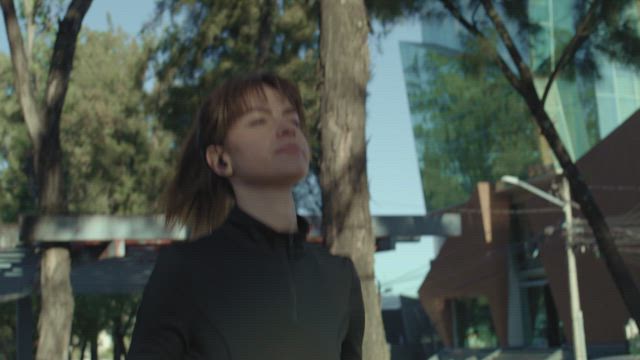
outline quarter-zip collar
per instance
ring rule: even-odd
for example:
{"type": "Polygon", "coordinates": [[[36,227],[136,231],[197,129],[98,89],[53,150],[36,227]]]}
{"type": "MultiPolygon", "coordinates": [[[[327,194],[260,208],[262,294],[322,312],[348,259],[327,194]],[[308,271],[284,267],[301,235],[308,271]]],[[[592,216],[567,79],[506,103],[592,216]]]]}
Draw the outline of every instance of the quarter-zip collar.
{"type": "Polygon", "coordinates": [[[297,224],[298,230],[294,233],[286,233],[278,232],[246,212],[236,205],[231,210],[226,220],[230,225],[235,226],[247,231],[250,235],[251,240],[264,243],[272,250],[284,245],[289,251],[293,250],[294,253],[288,254],[291,256],[302,254],[303,250],[303,245],[309,230],[309,225],[306,219],[296,214],[297,220],[297,224]],[[288,248],[293,245],[293,249],[288,248]]]}
{"type": "Polygon", "coordinates": [[[298,258],[303,257],[304,247],[304,242],[309,229],[309,224],[305,219],[296,214],[298,228],[295,233],[284,233],[278,232],[241,209],[236,205],[230,212],[227,219],[227,223],[232,226],[235,226],[247,232],[251,241],[255,241],[260,246],[265,246],[273,251],[284,247],[286,255],[284,262],[288,284],[288,289],[290,296],[290,319],[293,323],[298,321],[298,297],[295,283],[294,264],[298,258]]]}

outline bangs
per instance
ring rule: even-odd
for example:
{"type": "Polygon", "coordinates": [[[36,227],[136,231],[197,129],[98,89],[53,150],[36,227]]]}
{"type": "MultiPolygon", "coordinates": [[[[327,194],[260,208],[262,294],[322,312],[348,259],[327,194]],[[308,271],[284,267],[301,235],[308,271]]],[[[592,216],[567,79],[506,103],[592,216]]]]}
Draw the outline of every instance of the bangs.
{"type": "Polygon", "coordinates": [[[264,87],[269,86],[278,92],[288,100],[295,110],[300,120],[303,130],[306,124],[300,92],[296,85],[289,81],[276,75],[268,73],[259,73],[240,78],[233,78],[228,80],[215,90],[203,108],[204,112],[200,116],[200,120],[208,135],[207,138],[212,140],[216,144],[222,144],[228,130],[235,121],[249,110],[255,97],[266,99],[264,87]]]}
{"type": "Polygon", "coordinates": [[[297,113],[302,123],[304,124],[304,116],[301,97],[297,86],[287,80],[272,74],[258,74],[227,83],[228,87],[225,92],[224,100],[225,116],[230,125],[238,118],[250,110],[252,103],[251,99],[257,97],[264,100],[266,97],[264,90],[264,86],[269,86],[278,92],[288,100],[297,113]]]}
{"type": "Polygon", "coordinates": [[[249,111],[250,111],[253,105],[253,99],[267,100],[264,89],[264,84],[260,82],[254,82],[256,83],[245,84],[247,85],[236,89],[231,89],[224,100],[223,106],[226,110],[227,121],[231,124],[237,119],[249,111]]]}

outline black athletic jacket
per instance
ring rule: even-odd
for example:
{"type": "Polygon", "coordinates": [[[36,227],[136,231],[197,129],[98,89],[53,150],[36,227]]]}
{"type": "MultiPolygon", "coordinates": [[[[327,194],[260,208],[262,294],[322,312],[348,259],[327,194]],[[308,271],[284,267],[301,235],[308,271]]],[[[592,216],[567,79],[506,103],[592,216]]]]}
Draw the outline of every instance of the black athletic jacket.
{"type": "Polygon", "coordinates": [[[364,312],[360,284],[351,259],[331,255],[324,247],[303,241],[310,225],[303,218],[298,217],[298,234],[279,234],[237,207],[231,211],[225,223],[210,235],[192,242],[175,244],[161,250],[143,296],[138,312],[129,353],[127,360],[155,359],[260,360],[318,360],[361,359],[364,324],[364,312]]]}

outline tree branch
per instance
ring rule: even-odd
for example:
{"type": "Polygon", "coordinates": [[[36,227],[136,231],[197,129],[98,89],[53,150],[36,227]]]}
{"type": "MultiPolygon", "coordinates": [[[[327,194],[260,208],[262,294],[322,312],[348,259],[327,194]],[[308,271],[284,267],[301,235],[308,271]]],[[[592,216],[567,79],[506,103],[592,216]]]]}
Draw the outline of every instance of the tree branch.
{"type": "Polygon", "coordinates": [[[498,65],[505,76],[511,84],[519,93],[524,94],[524,88],[522,85],[521,81],[515,73],[510,69],[508,65],[500,55],[497,50],[489,41],[483,33],[479,30],[475,24],[467,20],[456,6],[451,0],[440,0],[443,5],[456,20],[471,34],[479,38],[481,42],[487,45],[486,47],[491,51],[492,55],[496,60],[498,65]]]}
{"type": "Polygon", "coordinates": [[[564,49],[553,70],[546,84],[541,101],[544,106],[545,102],[553,82],[557,77],[562,69],[565,67],[569,60],[573,58],[576,52],[584,43],[593,32],[595,29],[595,21],[596,19],[595,14],[598,2],[599,1],[593,1],[588,11],[578,25],[576,29],[576,32],[573,37],[564,49]]]}
{"type": "Polygon", "coordinates": [[[466,19],[462,14],[455,4],[453,4],[451,0],[440,0],[443,5],[456,20],[472,34],[481,38],[485,38],[484,34],[473,24],[466,19]]]}
{"type": "Polygon", "coordinates": [[[520,74],[520,79],[524,81],[532,81],[532,77],[531,72],[528,66],[524,61],[505,25],[492,4],[491,0],[482,0],[482,4],[488,16],[494,25],[498,33],[498,34],[518,69],[520,74]]]}
{"type": "Polygon", "coordinates": [[[21,104],[21,108],[29,134],[33,142],[37,147],[39,143],[37,139],[41,138],[44,132],[41,109],[39,108],[35,99],[34,90],[30,79],[29,62],[26,56],[23,40],[14,5],[13,0],[0,0],[0,5],[2,8],[8,40],[10,47],[10,53],[15,77],[14,82],[18,95],[21,104]]]}
{"type": "Polygon", "coordinates": [[[45,118],[46,126],[56,126],[59,122],[73,64],[76,47],[77,39],[83,19],[93,0],[73,0],[69,6],[63,19],[60,23],[51,59],[47,83],[45,101],[45,118]]]}
{"type": "Polygon", "coordinates": [[[32,52],[34,43],[35,31],[35,19],[34,2],[31,0],[23,0],[24,16],[26,20],[27,44],[25,51],[29,67],[32,60],[32,52]]]}

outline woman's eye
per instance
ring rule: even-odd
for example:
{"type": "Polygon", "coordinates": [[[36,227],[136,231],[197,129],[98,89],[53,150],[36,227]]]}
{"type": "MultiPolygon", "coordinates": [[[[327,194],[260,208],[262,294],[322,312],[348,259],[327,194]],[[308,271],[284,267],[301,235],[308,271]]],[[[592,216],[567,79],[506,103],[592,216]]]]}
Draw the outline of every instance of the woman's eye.
{"type": "Polygon", "coordinates": [[[250,126],[255,126],[260,125],[266,122],[267,121],[263,118],[258,118],[251,120],[249,123],[250,126]]]}

